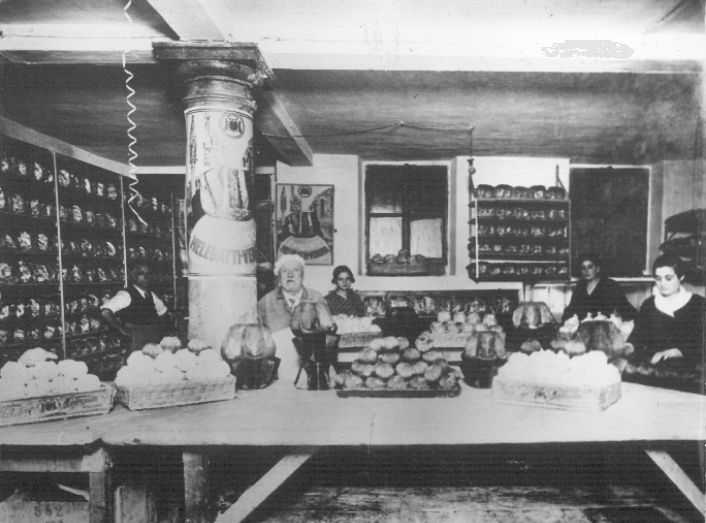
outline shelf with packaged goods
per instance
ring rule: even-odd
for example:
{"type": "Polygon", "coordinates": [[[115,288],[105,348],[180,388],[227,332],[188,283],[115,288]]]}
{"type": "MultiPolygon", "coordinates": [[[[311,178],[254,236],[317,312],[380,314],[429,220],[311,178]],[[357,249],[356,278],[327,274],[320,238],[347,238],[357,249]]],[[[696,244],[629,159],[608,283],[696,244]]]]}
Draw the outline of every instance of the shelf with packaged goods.
{"type": "MultiPolygon", "coordinates": [[[[468,245],[470,263],[467,267],[468,276],[475,281],[492,282],[517,282],[534,284],[542,282],[567,281],[570,277],[571,252],[570,247],[571,228],[570,217],[571,201],[567,198],[497,198],[479,197],[472,192],[469,206],[471,210],[469,224],[471,233],[468,245]]],[[[484,186],[486,194],[501,188],[484,186]]],[[[564,188],[553,188],[558,192],[565,196],[564,188]]]]}
{"type": "Polygon", "coordinates": [[[496,205],[508,204],[516,206],[521,205],[526,205],[539,206],[543,205],[556,206],[567,206],[571,203],[569,199],[534,198],[489,198],[477,197],[473,201],[468,207],[473,207],[475,201],[480,205],[490,204],[489,205],[497,206],[496,205]]]}
{"type": "MultiPolygon", "coordinates": [[[[11,226],[13,221],[19,221],[24,225],[28,224],[39,225],[44,225],[56,228],[56,218],[55,214],[48,216],[35,215],[30,212],[16,213],[4,211],[0,211],[0,223],[11,226]]],[[[51,213],[54,213],[53,208],[51,213]]]]}
{"type": "MultiPolygon", "coordinates": [[[[67,349],[83,340],[110,337],[116,334],[104,330],[80,334],[78,338],[67,332],[66,323],[80,321],[83,316],[99,319],[100,309],[92,308],[72,311],[66,306],[83,297],[98,298],[103,303],[126,285],[129,260],[126,246],[145,247],[159,277],[154,284],[156,294],[168,299],[170,308],[175,300],[175,194],[180,192],[178,187],[166,191],[163,185],[153,184],[149,197],[141,197],[128,204],[128,190],[124,165],[102,158],[60,141],[34,132],[24,132],[19,125],[8,125],[0,118],[0,247],[0,292],[4,304],[9,301],[13,306],[34,300],[57,302],[55,317],[28,318],[24,323],[34,330],[48,323],[56,323],[55,338],[33,341],[31,347],[49,345],[62,357],[70,357],[67,349]],[[132,206],[150,224],[149,228],[132,232],[127,231],[132,206]],[[10,235],[6,246],[5,234],[10,235]]],[[[5,351],[16,359],[26,346],[21,344],[5,351]]],[[[100,353],[108,359],[113,349],[109,347],[100,353]]],[[[141,180],[140,189],[151,186],[141,180]]],[[[118,357],[124,347],[112,355],[118,357]]]]}
{"type": "Polygon", "coordinates": [[[560,244],[564,244],[568,242],[568,238],[564,236],[554,236],[550,237],[544,236],[508,236],[486,235],[481,235],[477,236],[471,236],[468,241],[475,241],[476,237],[479,243],[483,242],[488,243],[496,242],[514,244],[545,244],[549,245],[560,244]]]}
{"type": "Polygon", "coordinates": [[[479,217],[477,218],[473,218],[467,223],[474,225],[477,223],[486,223],[490,225],[530,226],[541,225],[545,225],[549,226],[556,225],[558,226],[567,225],[569,221],[568,218],[526,218],[528,219],[509,217],[479,217]]]}

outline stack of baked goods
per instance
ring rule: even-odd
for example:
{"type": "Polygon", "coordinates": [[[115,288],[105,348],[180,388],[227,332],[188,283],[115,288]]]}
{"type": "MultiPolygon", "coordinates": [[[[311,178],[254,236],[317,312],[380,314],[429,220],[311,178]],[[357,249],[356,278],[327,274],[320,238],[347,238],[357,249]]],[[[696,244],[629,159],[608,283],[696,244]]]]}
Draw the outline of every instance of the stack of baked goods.
{"type": "Polygon", "coordinates": [[[575,316],[569,319],[557,330],[556,337],[551,342],[551,348],[558,351],[562,351],[572,356],[592,351],[600,351],[606,354],[609,361],[618,363],[622,367],[620,363],[634,352],[633,345],[625,342],[632,327],[632,322],[623,323],[619,317],[612,315],[608,317],[601,314],[593,316],[589,314],[582,322],[575,316]]]}
{"type": "Polygon", "coordinates": [[[428,334],[424,336],[422,342],[430,341],[434,347],[441,348],[464,348],[470,338],[475,332],[492,331],[502,332],[502,328],[498,324],[496,316],[492,313],[487,312],[482,315],[478,312],[468,312],[459,311],[452,314],[447,310],[441,310],[437,316],[437,320],[430,325],[428,334]]]}
{"type": "Polygon", "coordinates": [[[594,351],[572,357],[565,353],[542,350],[531,354],[517,353],[511,354],[506,365],[500,368],[492,383],[493,398],[502,401],[539,406],[577,410],[603,410],[620,398],[621,377],[617,368],[609,363],[604,352],[594,351]]]}
{"type": "Polygon", "coordinates": [[[406,338],[384,337],[373,341],[359,353],[350,370],[336,375],[336,387],[345,390],[388,390],[392,391],[413,390],[458,390],[460,373],[451,367],[441,354],[424,345],[412,347],[406,338]]]}
{"type": "Polygon", "coordinates": [[[515,310],[512,317],[513,328],[508,337],[509,347],[513,350],[521,350],[525,352],[532,352],[541,348],[547,348],[556,335],[558,325],[546,302],[521,302],[515,310]]]}

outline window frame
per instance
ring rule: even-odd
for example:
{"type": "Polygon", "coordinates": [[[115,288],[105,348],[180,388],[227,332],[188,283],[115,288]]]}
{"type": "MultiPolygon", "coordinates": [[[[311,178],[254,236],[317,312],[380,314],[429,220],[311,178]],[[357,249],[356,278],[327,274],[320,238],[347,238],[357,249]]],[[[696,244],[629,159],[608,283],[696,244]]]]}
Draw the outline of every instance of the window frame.
{"type": "Polygon", "coordinates": [[[402,217],[402,248],[409,248],[411,240],[411,222],[413,218],[442,218],[442,258],[428,258],[430,263],[443,268],[446,274],[451,262],[454,247],[452,240],[455,234],[454,211],[454,191],[452,161],[409,161],[405,162],[387,161],[366,161],[360,163],[360,259],[362,274],[367,274],[367,266],[371,257],[370,248],[370,223],[371,217],[402,217]],[[436,167],[444,167],[446,179],[446,203],[443,215],[440,216],[432,211],[422,212],[415,212],[410,210],[407,198],[403,197],[402,212],[382,213],[371,213],[369,209],[370,204],[366,190],[369,168],[378,166],[383,167],[398,167],[403,168],[407,166],[420,169],[436,167]]]}

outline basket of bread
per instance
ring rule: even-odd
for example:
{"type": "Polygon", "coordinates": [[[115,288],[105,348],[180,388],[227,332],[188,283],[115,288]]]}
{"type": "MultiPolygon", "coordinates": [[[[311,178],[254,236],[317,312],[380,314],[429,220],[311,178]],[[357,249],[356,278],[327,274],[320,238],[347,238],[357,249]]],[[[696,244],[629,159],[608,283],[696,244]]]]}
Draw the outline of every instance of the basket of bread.
{"type": "Polygon", "coordinates": [[[89,374],[85,363],[73,360],[63,360],[56,362],[58,356],[41,348],[32,348],[23,353],[16,362],[12,361],[6,363],[0,370],[0,426],[6,426],[47,421],[72,417],[107,414],[113,406],[114,388],[101,382],[97,376],[89,374]]]}
{"type": "Polygon", "coordinates": [[[183,348],[180,339],[173,337],[166,337],[158,344],[146,344],[142,351],[133,352],[127,359],[127,364],[118,371],[115,381],[118,401],[131,410],[139,410],[229,400],[235,397],[235,377],[231,375],[231,368],[214,349],[199,340],[191,340],[187,348],[183,348]]]}

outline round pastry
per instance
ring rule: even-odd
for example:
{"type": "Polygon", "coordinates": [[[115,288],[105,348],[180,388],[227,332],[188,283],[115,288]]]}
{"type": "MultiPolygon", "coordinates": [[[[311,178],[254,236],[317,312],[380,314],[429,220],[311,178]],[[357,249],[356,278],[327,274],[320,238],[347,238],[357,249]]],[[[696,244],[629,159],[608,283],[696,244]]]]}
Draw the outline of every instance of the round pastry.
{"type": "Polygon", "coordinates": [[[19,194],[16,193],[11,195],[11,209],[13,213],[20,214],[24,214],[26,210],[26,203],[23,197],[19,194]]]}
{"type": "Polygon", "coordinates": [[[377,360],[377,352],[370,348],[366,348],[360,352],[357,359],[361,362],[366,363],[375,363],[377,360]]]}
{"type": "Polygon", "coordinates": [[[438,381],[438,389],[445,390],[450,390],[458,388],[458,383],[459,377],[455,370],[447,373],[438,381]]]}
{"type": "Polygon", "coordinates": [[[385,381],[380,378],[371,376],[365,380],[365,387],[369,389],[376,390],[385,389],[386,385],[385,381]]]}
{"type": "Polygon", "coordinates": [[[429,382],[422,376],[416,376],[409,381],[408,387],[413,390],[429,390],[430,386],[429,382]]]}
{"type": "Polygon", "coordinates": [[[541,185],[536,185],[529,188],[532,193],[532,197],[535,199],[544,199],[546,190],[545,186],[541,185]]]}
{"type": "Polygon", "coordinates": [[[548,199],[554,199],[558,200],[562,199],[566,199],[567,195],[566,190],[561,187],[551,187],[547,189],[545,196],[548,199]]]}
{"type": "Polygon", "coordinates": [[[108,199],[113,200],[117,200],[118,198],[118,193],[116,187],[112,184],[108,184],[107,187],[107,195],[108,199]]]}
{"type": "Polygon", "coordinates": [[[351,370],[360,376],[367,377],[372,375],[375,369],[375,365],[368,363],[358,361],[354,361],[351,367],[351,370]]]}
{"type": "Polygon", "coordinates": [[[398,363],[400,359],[400,354],[397,352],[389,352],[383,354],[379,357],[379,361],[387,364],[394,365],[398,363]]]}
{"type": "Polygon", "coordinates": [[[374,374],[385,381],[395,374],[395,370],[391,364],[387,363],[378,363],[375,367],[374,374]]]}
{"type": "Polygon", "coordinates": [[[536,339],[530,338],[522,343],[520,347],[520,351],[527,353],[537,352],[542,350],[541,344],[536,339]]]}
{"type": "Polygon", "coordinates": [[[20,328],[16,328],[13,333],[12,338],[13,336],[13,341],[18,342],[24,341],[25,339],[25,333],[24,329],[20,328]]]}
{"type": "Polygon", "coordinates": [[[402,362],[395,365],[395,370],[398,375],[404,379],[412,377],[414,373],[412,364],[406,362],[402,362]]]}
{"type": "Polygon", "coordinates": [[[24,251],[31,251],[33,248],[33,244],[31,235],[26,231],[21,231],[18,236],[17,243],[20,249],[24,251]]]}
{"type": "Polygon", "coordinates": [[[426,332],[421,333],[415,341],[415,346],[419,351],[423,353],[433,348],[433,339],[428,331],[424,331],[426,332]]]}
{"type": "Polygon", "coordinates": [[[24,177],[28,176],[28,171],[26,162],[23,160],[19,160],[17,164],[17,171],[20,176],[24,177]]]}
{"type": "Polygon", "coordinates": [[[512,198],[515,199],[520,199],[524,198],[525,193],[526,195],[527,188],[521,186],[517,186],[512,189],[512,198]]]}
{"type": "Polygon", "coordinates": [[[512,198],[512,187],[508,185],[504,184],[499,184],[494,189],[494,197],[501,199],[512,198]]]}
{"type": "Polygon", "coordinates": [[[422,360],[418,360],[420,361],[415,362],[413,366],[412,367],[413,375],[423,375],[429,367],[428,363],[422,360]]]}
{"type": "Polygon", "coordinates": [[[434,350],[430,350],[422,355],[422,358],[424,362],[431,363],[443,359],[443,355],[438,351],[434,350]]]}
{"type": "Polygon", "coordinates": [[[434,363],[427,368],[423,375],[426,380],[431,383],[435,383],[443,376],[447,369],[448,365],[442,360],[434,363]]]}
{"type": "Polygon", "coordinates": [[[387,381],[387,388],[391,390],[406,390],[408,387],[408,383],[402,376],[396,375],[392,377],[387,381]]]}
{"type": "Polygon", "coordinates": [[[479,198],[494,198],[494,188],[489,185],[481,184],[476,187],[476,192],[479,198]]]}

